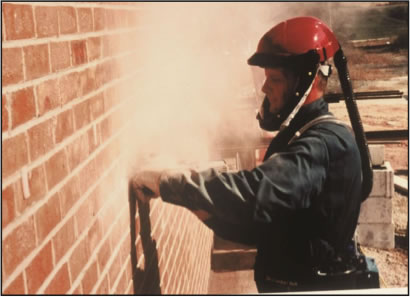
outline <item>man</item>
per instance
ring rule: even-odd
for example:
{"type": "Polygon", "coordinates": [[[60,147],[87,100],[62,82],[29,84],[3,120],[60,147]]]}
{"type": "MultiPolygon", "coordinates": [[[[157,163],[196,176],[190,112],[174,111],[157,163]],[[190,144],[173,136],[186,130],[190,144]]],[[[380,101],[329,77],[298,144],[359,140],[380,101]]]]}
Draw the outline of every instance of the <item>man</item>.
{"type": "Polygon", "coordinates": [[[280,130],[269,146],[262,164],[252,170],[233,173],[220,173],[212,169],[200,172],[194,170],[176,171],[143,171],[136,174],[131,182],[141,201],[160,196],[164,201],[188,208],[218,235],[226,239],[246,244],[256,245],[258,251],[255,264],[255,281],[260,292],[301,291],[356,288],[360,286],[352,275],[358,268],[355,262],[358,258],[352,240],[359,214],[362,197],[362,179],[361,158],[352,130],[333,117],[323,97],[330,70],[329,60],[339,50],[339,44],[330,29],[318,19],[307,17],[291,19],[276,25],[263,36],[254,55],[248,60],[249,64],[263,68],[266,78],[262,90],[266,95],[258,115],[261,128],[271,131],[280,130]]]}

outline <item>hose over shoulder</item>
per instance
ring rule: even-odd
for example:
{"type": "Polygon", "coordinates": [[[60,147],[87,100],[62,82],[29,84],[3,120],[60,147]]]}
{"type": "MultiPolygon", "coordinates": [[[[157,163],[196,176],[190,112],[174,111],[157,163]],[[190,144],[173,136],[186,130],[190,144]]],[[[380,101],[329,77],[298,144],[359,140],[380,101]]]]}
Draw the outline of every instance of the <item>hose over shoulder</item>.
{"type": "Polygon", "coordinates": [[[347,109],[352,127],[355,134],[356,141],[360,152],[363,178],[362,183],[362,201],[364,201],[369,195],[372,189],[373,183],[373,175],[371,158],[368,147],[367,141],[358,109],[354,96],[353,90],[347,64],[347,60],[341,48],[335,53],[334,59],[335,65],[337,69],[340,82],[345,99],[347,109]]]}

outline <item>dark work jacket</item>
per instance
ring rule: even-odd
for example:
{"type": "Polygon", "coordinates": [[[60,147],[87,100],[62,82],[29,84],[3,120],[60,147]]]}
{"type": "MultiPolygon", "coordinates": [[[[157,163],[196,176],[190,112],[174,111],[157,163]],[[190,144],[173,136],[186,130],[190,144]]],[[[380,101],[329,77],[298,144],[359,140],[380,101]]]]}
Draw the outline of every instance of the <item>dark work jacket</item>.
{"type": "Polygon", "coordinates": [[[345,126],[328,122],[317,124],[306,131],[297,139],[288,146],[288,142],[299,129],[312,119],[329,113],[327,103],[321,99],[301,108],[289,127],[280,132],[273,140],[269,148],[264,163],[250,171],[245,170],[234,173],[218,173],[212,169],[200,172],[191,171],[191,175],[166,175],[161,178],[160,193],[164,201],[183,206],[193,211],[206,210],[212,217],[203,222],[217,234],[226,239],[257,246],[258,251],[255,266],[255,275],[268,274],[280,279],[297,280],[310,273],[312,269],[344,252],[353,235],[358,219],[361,201],[361,168],[360,155],[352,132],[345,126]]]}

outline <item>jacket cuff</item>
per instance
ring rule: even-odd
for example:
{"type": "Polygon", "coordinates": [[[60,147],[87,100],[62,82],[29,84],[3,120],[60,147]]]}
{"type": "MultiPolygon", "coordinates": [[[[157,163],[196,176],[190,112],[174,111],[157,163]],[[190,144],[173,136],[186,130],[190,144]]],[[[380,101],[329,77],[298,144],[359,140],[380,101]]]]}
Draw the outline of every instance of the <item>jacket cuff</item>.
{"type": "Polygon", "coordinates": [[[183,172],[179,171],[177,172],[165,171],[161,174],[159,183],[160,195],[163,201],[184,206],[183,199],[183,194],[187,181],[189,172],[183,172]]]}

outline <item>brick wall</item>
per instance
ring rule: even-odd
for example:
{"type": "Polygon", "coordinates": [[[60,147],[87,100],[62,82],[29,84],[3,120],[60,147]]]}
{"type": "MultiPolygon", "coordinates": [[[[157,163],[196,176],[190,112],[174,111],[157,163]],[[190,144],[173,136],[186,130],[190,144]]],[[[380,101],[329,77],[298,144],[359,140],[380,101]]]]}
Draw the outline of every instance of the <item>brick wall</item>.
{"type": "Polygon", "coordinates": [[[7,294],[120,294],[145,293],[182,294],[207,293],[212,233],[186,210],[155,200],[148,205],[129,204],[128,179],[130,164],[129,157],[136,145],[128,142],[133,131],[132,120],[139,101],[125,91],[127,85],[138,85],[139,61],[143,60],[137,44],[138,34],[148,28],[139,23],[139,17],[151,8],[142,3],[6,3],[2,2],[2,242],[2,293],[7,294]]]}

